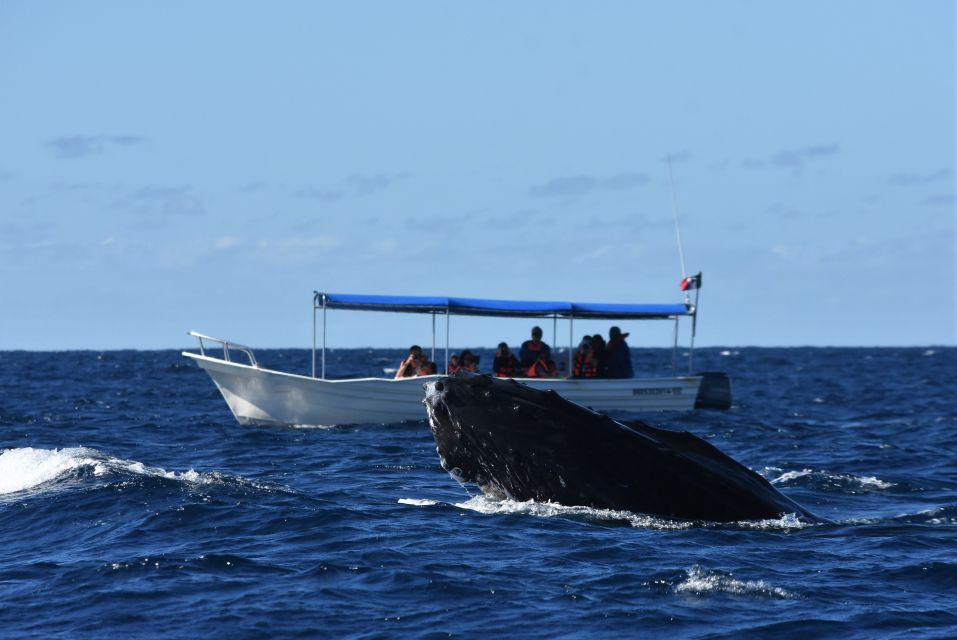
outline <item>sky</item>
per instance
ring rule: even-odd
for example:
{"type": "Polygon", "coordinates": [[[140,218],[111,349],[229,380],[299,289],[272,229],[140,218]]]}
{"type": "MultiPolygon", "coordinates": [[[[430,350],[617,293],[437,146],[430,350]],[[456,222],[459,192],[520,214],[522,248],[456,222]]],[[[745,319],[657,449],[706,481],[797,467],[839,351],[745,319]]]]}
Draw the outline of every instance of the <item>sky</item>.
{"type": "MultiPolygon", "coordinates": [[[[0,350],[192,348],[191,329],[261,348],[311,346],[313,291],[595,302],[680,303],[682,273],[703,272],[696,346],[908,346],[957,345],[956,8],[953,0],[756,2],[367,2],[56,2],[5,0],[0,10],[0,350]],[[685,267],[679,257],[675,218],[680,227],[685,267]]],[[[326,318],[330,347],[397,347],[431,340],[430,317],[337,311],[326,318]]],[[[529,321],[454,319],[452,345],[479,347],[527,339],[529,321]]],[[[625,323],[632,346],[669,344],[673,327],[660,323],[625,323]]],[[[573,330],[607,333],[606,322],[573,330]]]]}

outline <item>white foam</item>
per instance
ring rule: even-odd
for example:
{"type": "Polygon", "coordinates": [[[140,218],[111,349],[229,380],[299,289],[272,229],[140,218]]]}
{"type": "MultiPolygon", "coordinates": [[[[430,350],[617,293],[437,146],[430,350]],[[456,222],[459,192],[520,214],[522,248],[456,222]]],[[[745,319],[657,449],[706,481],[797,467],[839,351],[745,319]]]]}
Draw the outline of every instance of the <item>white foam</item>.
{"type": "Polygon", "coordinates": [[[739,521],[735,523],[739,527],[748,529],[767,530],[780,530],[801,529],[812,525],[801,521],[798,515],[794,513],[789,513],[777,518],[765,519],[761,520],[739,521]]]}
{"type": "Polygon", "coordinates": [[[437,500],[425,499],[402,498],[398,500],[398,504],[404,504],[414,506],[433,506],[439,504],[437,500]]]}
{"type": "Polygon", "coordinates": [[[0,495],[26,490],[62,477],[81,467],[90,467],[96,476],[107,472],[102,459],[97,459],[95,451],[85,448],[70,448],[49,450],[28,447],[4,450],[0,456],[0,495]]]}
{"type": "Polygon", "coordinates": [[[744,581],[734,578],[732,574],[722,574],[715,572],[706,572],[696,565],[687,571],[687,578],[675,586],[675,593],[689,593],[701,595],[715,593],[727,593],[737,595],[759,595],[777,598],[790,599],[798,596],[781,588],[773,586],[762,580],[753,581],[753,580],[744,581]]]}
{"type": "Polygon", "coordinates": [[[810,469],[804,469],[800,471],[791,471],[783,473],[778,477],[770,481],[773,484],[792,481],[793,480],[811,475],[814,472],[810,469]]]}
{"type": "Polygon", "coordinates": [[[290,427],[294,429],[307,430],[329,430],[337,428],[340,425],[332,424],[327,425],[321,424],[307,424],[304,423],[300,424],[294,424],[290,427]]]}
{"type": "Polygon", "coordinates": [[[784,483],[810,476],[822,479],[828,482],[837,483],[845,485],[858,486],[871,489],[888,489],[897,485],[895,483],[884,481],[874,476],[860,476],[849,474],[833,474],[821,471],[816,471],[809,469],[804,469],[800,471],[790,471],[783,473],[775,479],[769,480],[773,484],[784,483]]]}
{"type": "Polygon", "coordinates": [[[668,529],[687,529],[692,527],[693,523],[682,521],[676,521],[620,510],[602,509],[580,506],[568,506],[550,502],[537,502],[533,500],[521,502],[508,499],[498,499],[483,495],[474,496],[466,502],[454,504],[455,506],[485,514],[524,514],[540,517],[577,517],[603,521],[628,522],[632,527],[639,528],[668,529]]]}
{"type": "Polygon", "coordinates": [[[732,523],[705,523],[694,521],[678,520],[621,510],[603,509],[581,506],[568,506],[552,502],[537,502],[533,500],[522,502],[506,499],[495,498],[480,494],[453,506],[486,514],[522,514],[545,518],[554,517],[574,517],[592,520],[612,522],[627,522],[631,527],[661,530],[679,530],[688,529],[698,526],[725,526],[729,525],[746,529],[767,530],[785,530],[800,529],[814,525],[803,522],[795,513],[786,514],[778,518],[739,521],[732,523]]]}

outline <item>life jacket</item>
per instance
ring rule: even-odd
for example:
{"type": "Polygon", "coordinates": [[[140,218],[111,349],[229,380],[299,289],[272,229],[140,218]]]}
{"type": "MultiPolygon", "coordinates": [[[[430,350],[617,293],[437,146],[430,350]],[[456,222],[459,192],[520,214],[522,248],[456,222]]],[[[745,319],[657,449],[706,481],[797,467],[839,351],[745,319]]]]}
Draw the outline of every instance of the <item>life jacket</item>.
{"type": "Polygon", "coordinates": [[[497,377],[505,378],[514,376],[515,374],[518,363],[514,356],[510,353],[504,357],[496,357],[492,365],[496,368],[494,372],[497,377]]]}
{"type": "Polygon", "coordinates": [[[598,373],[598,369],[597,364],[585,354],[580,352],[575,358],[573,370],[573,377],[578,378],[586,378],[597,377],[598,373]]]}
{"type": "Polygon", "coordinates": [[[545,352],[547,357],[551,354],[550,347],[544,341],[540,341],[536,344],[533,340],[528,340],[522,343],[519,354],[520,358],[520,366],[524,369],[532,365],[538,357],[540,353],[545,352]]]}
{"type": "Polygon", "coordinates": [[[453,365],[449,364],[447,367],[447,374],[452,374],[461,369],[462,369],[461,365],[453,365]]]}
{"type": "Polygon", "coordinates": [[[528,377],[533,378],[537,377],[542,378],[551,377],[547,364],[539,359],[530,367],[528,368],[527,373],[528,377]]]}
{"type": "Polygon", "coordinates": [[[423,376],[432,375],[436,373],[435,365],[431,361],[427,361],[424,365],[417,370],[416,376],[423,376]]]}

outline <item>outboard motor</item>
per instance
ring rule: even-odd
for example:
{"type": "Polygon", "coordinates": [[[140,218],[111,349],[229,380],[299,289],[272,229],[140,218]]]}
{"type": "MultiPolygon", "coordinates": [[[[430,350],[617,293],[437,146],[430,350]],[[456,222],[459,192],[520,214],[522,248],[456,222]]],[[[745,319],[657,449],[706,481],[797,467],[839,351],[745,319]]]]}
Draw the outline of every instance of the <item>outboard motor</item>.
{"type": "Polygon", "coordinates": [[[695,403],[695,409],[718,409],[725,410],[730,408],[732,395],[730,377],[722,372],[699,372],[694,375],[702,376],[702,380],[695,403]]]}

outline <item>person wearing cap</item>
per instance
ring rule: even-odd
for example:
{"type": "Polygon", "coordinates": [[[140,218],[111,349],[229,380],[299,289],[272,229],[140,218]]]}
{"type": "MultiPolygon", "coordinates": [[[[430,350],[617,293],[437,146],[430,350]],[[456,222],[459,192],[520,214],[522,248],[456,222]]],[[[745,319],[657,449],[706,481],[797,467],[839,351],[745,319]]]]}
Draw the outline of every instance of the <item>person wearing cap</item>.
{"type": "Polygon", "coordinates": [[[527,340],[521,344],[519,357],[521,369],[526,370],[536,362],[540,353],[544,353],[547,361],[550,357],[550,349],[549,345],[541,340],[542,334],[542,329],[536,325],[531,331],[531,340],[527,340]]]}
{"type": "Polygon", "coordinates": [[[616,326],[611,326],[609,333],[609,340],[606,347],[607,354],[606,367],[606,376],[610,378],[632,378],[634,374],[631,358],[630,348],[625,340],[630,334],[621,332],[620,328],[616,326]]]}

